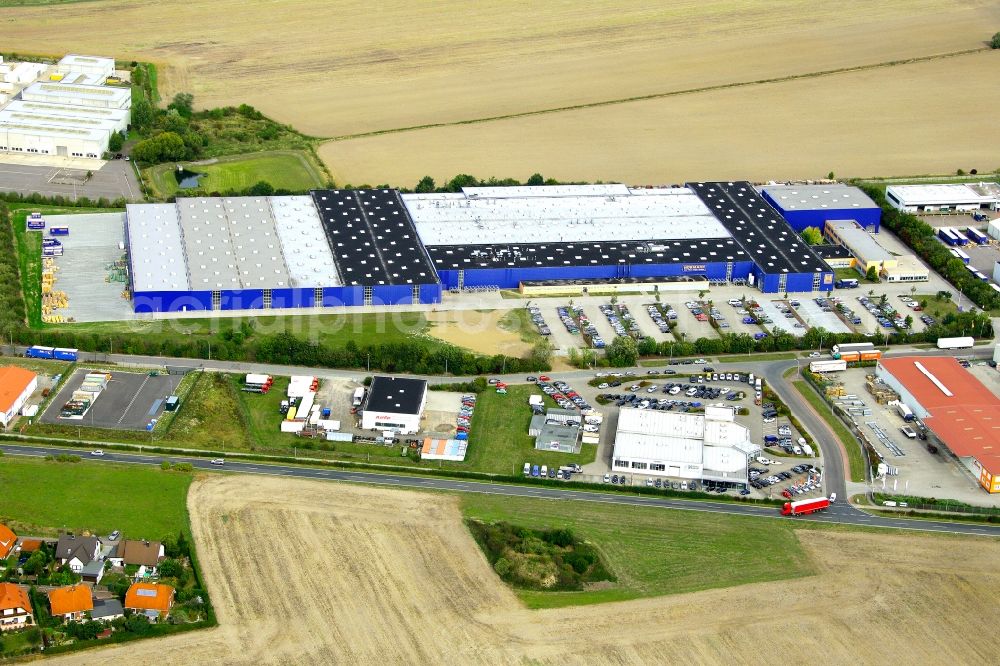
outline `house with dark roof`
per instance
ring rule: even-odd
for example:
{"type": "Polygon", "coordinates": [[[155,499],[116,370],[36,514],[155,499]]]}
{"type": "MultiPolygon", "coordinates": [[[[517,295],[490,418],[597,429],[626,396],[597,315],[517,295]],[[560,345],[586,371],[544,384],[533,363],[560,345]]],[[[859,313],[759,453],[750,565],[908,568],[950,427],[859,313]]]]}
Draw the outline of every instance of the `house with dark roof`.
{"type": "Polygon", "coordinates": [[[103,576],[104,562],[100,557],[101,549],[101,542],[96,536],[78,536],[71,534],[64,534],[58,539],[55,556],[59,564],[68,566],[72,571],[81,575],[86,582],[99,583],[103,576]]]}
{"type": "Polygon", "coordinates": [[[91,618],[96,621],[109,622],[113,620],[124,616],[124,609],[121,602],[117,599],[93,599],[93,609],[91,612],[91,618]]]}
{"type": "Polygon", "coordinates": [[[159,564],[165,557],[165,549],[161,542],[145,540],[123,540],[118,546],[115,553],[110,559],[115,566],[121,567],[130,565],[139,566],[138,577],[155,574],[159,564]]]}

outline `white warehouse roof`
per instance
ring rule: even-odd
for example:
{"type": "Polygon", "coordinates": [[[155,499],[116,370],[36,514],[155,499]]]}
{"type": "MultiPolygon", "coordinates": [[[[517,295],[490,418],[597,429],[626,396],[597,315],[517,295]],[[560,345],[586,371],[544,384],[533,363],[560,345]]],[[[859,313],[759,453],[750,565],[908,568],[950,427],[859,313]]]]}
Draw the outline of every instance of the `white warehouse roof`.
{"type": "Polygon", "coordinates": [[[1000,184],[983,182],[982,183],[960,184],[892,185],[887,188],[887,195],[891,193],[904,206],[970,204],[988,204],[1000,202],[1000,184]]]}
{"type": "Polygon", "coordinates": [[[342,284],[318,213],[311,196],[282,196],[268,198],[287,265],[291,287],[334,287],[342,284]]]}
{"type": "Polygon", "coordinates": [[[878,205],[859,188],[838,183],[819,185],[768,185],[759,189],[768,195],[786,211],[799,210],[848,209],[863,209],[878,208],[878,205]]]}
{"type": "Polygon", "coordinates": [[[131,100],[131,89],[126,87],[113,87],[97,85],[67,84],[52,82],[35,82],[22,91],[22,99],[32,101],[44,101],[61,104],[102,106],[108,108],[129,108],[131,100]],[[93,104],[81,100],[90,100],[93,104]]]}
{"type": "Polygon", "coordinates": [[[690,239],[727,238],[731,236],[703,202],[689,188],[630,189],[622,185],[599,185],[595,186],[552,186],[497,188],[466,188],[463,193],[425,194],[403,194],[402,199],[424,244],[428,246],[486,244],[555,243],[585,239],[589,241],[620,241],[640,239],[690,239]]]}
{"type": "Polygon", "coordinates": [[[853,255],[863,262],[883,262],[892,260],[897,257],[880,245],[876,239],[867,231],[859,226],[855,220],[832,220],[827,223],[827,228],[832,230],[843,245],[849,249],[853,255]]]}
{"type": "Polygon", "coordinates": [[[176,204],[127,204],[126,209],[126,224],[130,253],[133,287],[134,291],[188,291],[191,287],[185,256],[176,204]]]}

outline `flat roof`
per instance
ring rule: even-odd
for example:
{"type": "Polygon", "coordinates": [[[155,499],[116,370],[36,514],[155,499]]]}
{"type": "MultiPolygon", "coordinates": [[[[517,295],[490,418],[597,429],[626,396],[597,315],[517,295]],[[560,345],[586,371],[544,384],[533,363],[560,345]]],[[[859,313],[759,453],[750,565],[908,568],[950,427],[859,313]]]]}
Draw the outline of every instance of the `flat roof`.
{"type": "Polygon", "coordinates": [[[264,197],[231,197],[223,199],[227,220],[241,283],[244,288],[281,288],[290,286],[288,273],[268,199],[264,197]]]}
{"type": "Polygon", "coordinates": [[[109,66],[113,69],[115,65],[115,60],[110,57],[85,55],[79,54],[68,54],[59,60],[58,65],[64,67],[85,66],[92,67],[96,66],[105,67],[109,66]]]}
{"type": "Polygon", "coordinates": [[[112,107],[124,108],[131,97],[131,89],[127,87],[112,87],[100,85],[70,84],[40,81],[27,86],[22,92],[22,99],[31,100],[32,97],[37,96],[59,101],[65,104],[73,104],[76,100],[83,99],[99,100],[103,102],[110,102],[112,107]]]}
{"type": "Polygon", "coordinates": [[[646,241],[550,243],[528,243],[513,245],[451,245],[431,246],[427,248],[436,268],[440,270],[517,267],[517,268],[578,266],[626,264],[702,264],[714,262],[747,261],[750,257],[733,238],[709,238],[689,240],[673,240],[665,239],[646,241]]]}
{"type": "Polygon", "coordinates": [[[290,285],[294,287],[339,287],[342,283],[318,213],[309,195],[298,196],[276,196],[268,199],[287,267],[290,285]]]}
{"type": "Polygon", "coordinates": [[[1000,202],[1000,185],[994,182],[937,184],[901,185],[891,185],[887,187],[887,194],[891,192],[903,205],[937,205],[969,203],[987,203],[1000,202]]]}
{"type": "Polygon", "coordinates": [[[930,415],[922,420],[957,456],[974,456],[992,475],[1000,474],[1000,399],[989,389],[950,356],[880,358],[879,364],[902,384],[930,415]]]}
{"type": "Polygon", "coordinates": [[[463,193],[423,194],[403,194],[402,198],[422,240],[427,246],[481,244],[496,245],[590,241],[619,241],[653,239],[678,239],[725,238],[731,235],[698,197],[689,188],[630,189],[622,185],[596,186],[553,186],[494,188],[466,188],[463,193]]]}
{"type": "Polygon", "coordinates": [[[11,101],[2,111],[13,111],[38,115],[100,120],[117,124],[129,118],[129,110],[112,108],[80,106],[33,101],[18,100],[11,101]]]}
{"type": "Polygon", "coordinates": [[[386,376],[374,376],[369,389],[369,394],[364,409],[382,413],[416,415],[420,413],[427,389],[427,381],[420,379],[386,376]]]}
{"type": "Polygon", "coordinates": [[[131,275],[134,291],[189,291],[191,287],[177,206],[173,204],[126,204],[126,225],[131,263],[131,275]]]}
{"type": "Polygon", "coordinates": [[[107,138],[112,128],[81,126],[61,120],[57,121],[41,119],[30,117],[18,117],[6,115],[0,110],[0,130],[38,136],[61,137],[79,140],[100,142],[107,138]]]}
{"type": "Polygon", "coordinates": [[[240,289],[242,285],[227,222],[225,207],[222,198],[177,198],[176,203],[192,290],[240,289]]]}
{"type": "Polygon", "coordinates": [[[842,245],[834,244],[823,244],[821,245],[813,245],[812,250],[819,256],[825,260],[837,258],[844,259],[853,257],[850,251],[842,245]]]}
{"type": "Polygon", "coordinates": [[[761,188],[783,211],[841,209],[876,209],[880,207],[858,187],[838,183],[836,184],[810,185],[767,185],[761,188]]]}
{"type": "Polygon", "coordinates": [[[732,447],[744,451],[746,443],[750,443],[750,433],[747,427],[730,420],[709,418],[706,414],[693,414],[647,410],[629,408],[620,410],[614,445],[614,457],[654,459],[665,459],[694,463],[702,463],[704,459],[703,447],[708,446],[732,447]]]}
{"type": "Polygon", "coordinates": [[[345,285],[409,285],[434,283],[438,280],[435,272],[396,190],[384,189],[380,190],[314,190],[311,195],[317,208],[341,278],[345,285]]]}
{"type": "Polygon", "coordinates": [[[689,187],[696,193],[749,255],[756,265],[766,274],[787,273],[811,273],[832,272],[831,268],[800,238],[778,212],[767,203],[748,181],[720,182],[688,183],[689,187]]]}
{"type": "Polygon", "coordinates": [[[875,238],[853,220],[831,220],[826,223],[827,228],[832,229],[840,239],[844,246],[851,250],[854,255],[866,262],[895,260],[896,256],[881,246],[875,238]]]}

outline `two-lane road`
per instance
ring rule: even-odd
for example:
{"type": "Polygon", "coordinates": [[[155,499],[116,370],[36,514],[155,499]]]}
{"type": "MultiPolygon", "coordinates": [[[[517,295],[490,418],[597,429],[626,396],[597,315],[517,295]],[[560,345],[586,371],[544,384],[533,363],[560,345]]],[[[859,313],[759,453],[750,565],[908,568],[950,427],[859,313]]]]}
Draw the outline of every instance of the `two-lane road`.
{"type": "MultiPolygon", "coordinates": [[[[825,513],[799,518],[781,518],[776,507],[698,500],[676,499],[614,492],[585,491],[559,487],[555,484],[534,486],[459,480],[431,477],[363,472],[226,460],[224,471],[389,486],[420,490],[426,489],[538,498],[568,501],[582,501],[716,513],[775,519],[840,523],[877,528],[888,528],[1000,537],[1000,526],[971,523],[898,519],[869,515],[845,504],[836,504],[825,513]]],[[[220,467],[212,465],[208,459],[195,457],[135,454],[105,451],[103,457],[91,456],[90,451],[60,447],[13,445],[4,444],[0,447],[6,454],[35,457],[72,453],[80,456],[90,463],[117,463],[158,466],[165,460],[188,463],[201,470],[219,471],[220,467]]]]}

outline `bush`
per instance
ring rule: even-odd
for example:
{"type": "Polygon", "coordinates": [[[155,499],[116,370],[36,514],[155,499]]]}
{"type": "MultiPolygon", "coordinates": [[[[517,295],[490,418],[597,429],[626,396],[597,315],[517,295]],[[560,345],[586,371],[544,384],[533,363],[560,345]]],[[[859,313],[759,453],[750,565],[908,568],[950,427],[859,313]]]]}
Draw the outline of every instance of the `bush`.
{"type": "Polygon", "coordinates": [[[990,45],[992,49],[1000,49],[1000,32],[998,32],[991,38],[990,45]]]}

